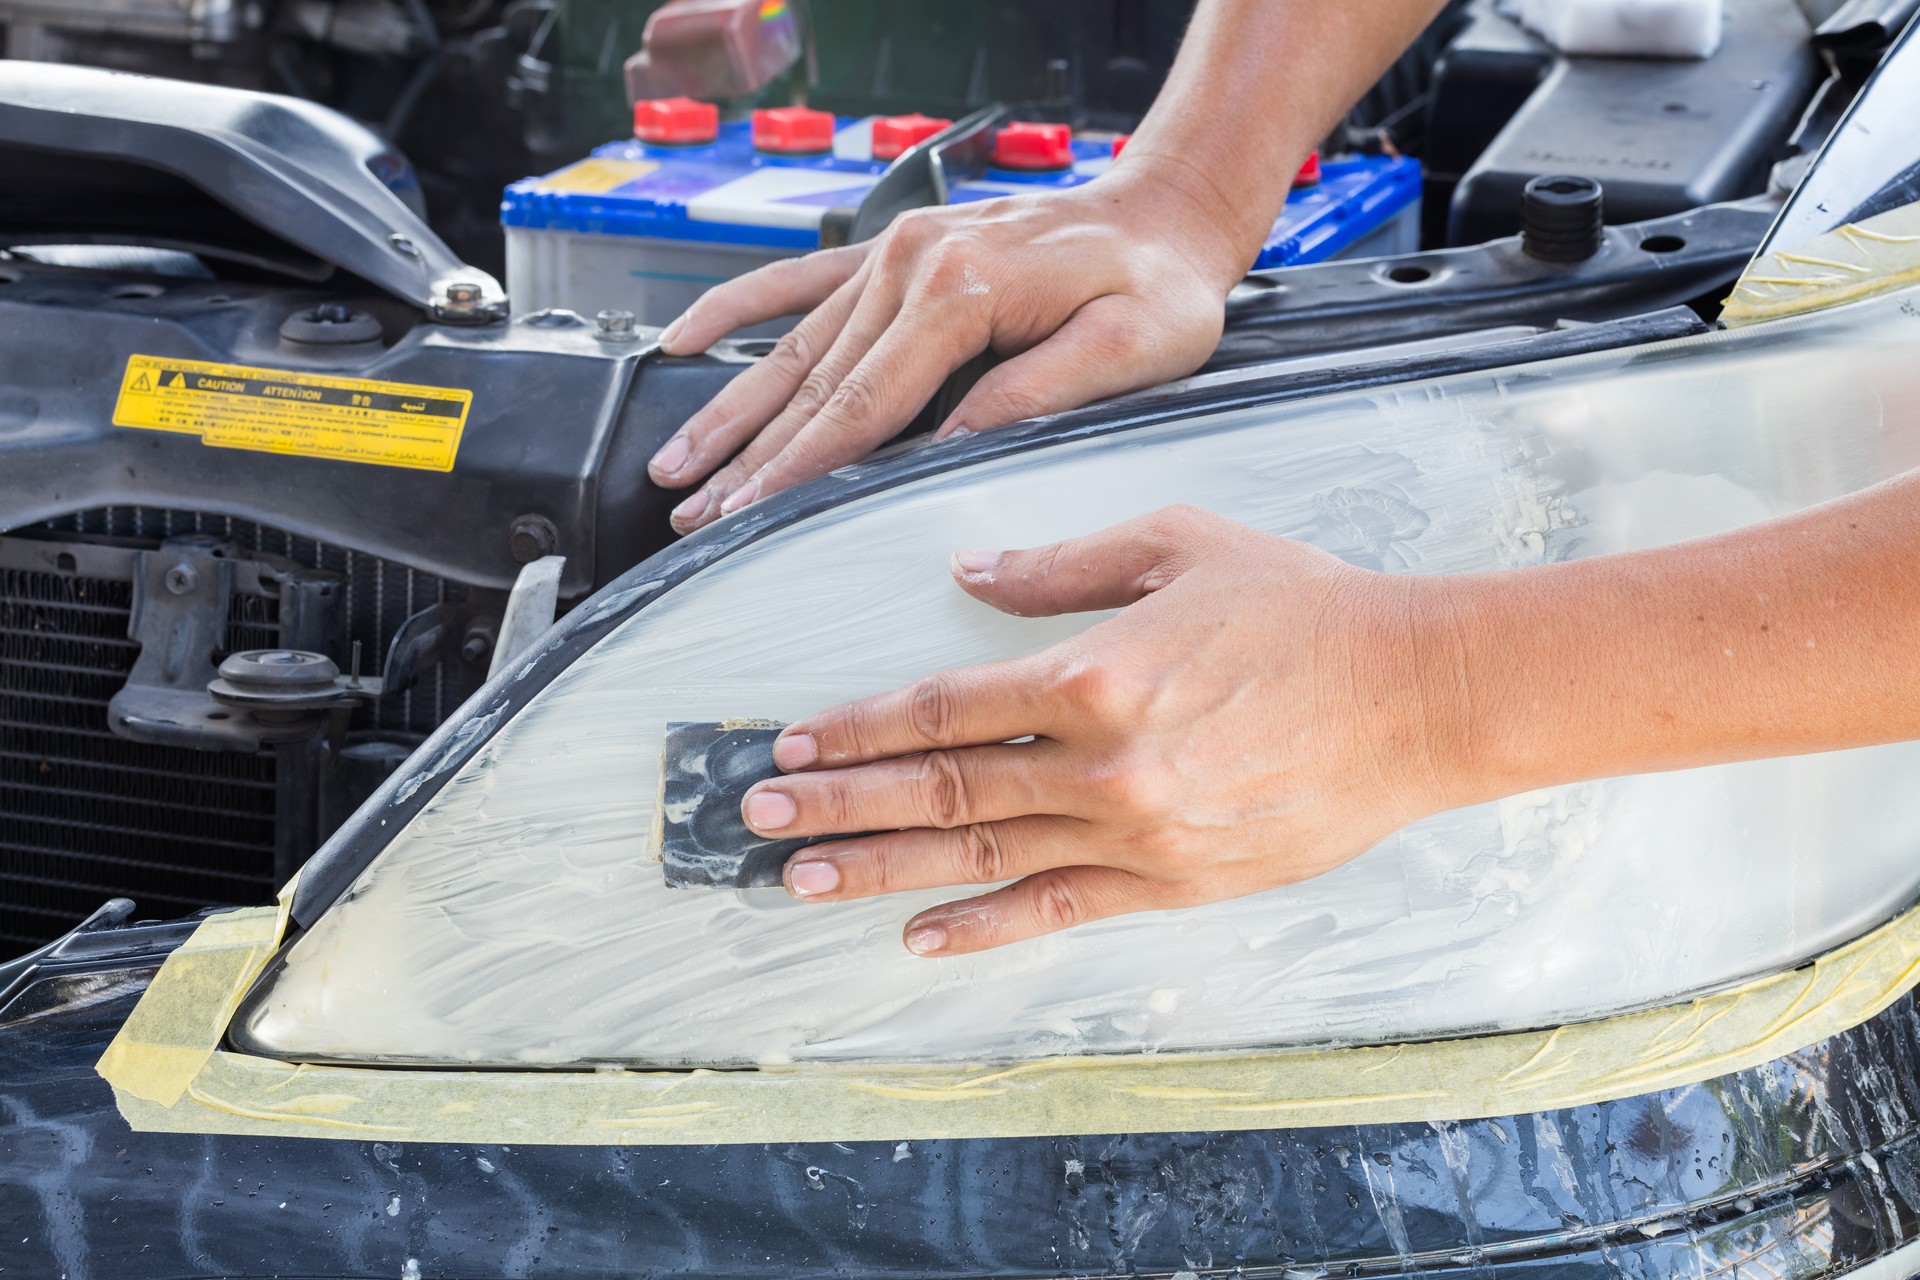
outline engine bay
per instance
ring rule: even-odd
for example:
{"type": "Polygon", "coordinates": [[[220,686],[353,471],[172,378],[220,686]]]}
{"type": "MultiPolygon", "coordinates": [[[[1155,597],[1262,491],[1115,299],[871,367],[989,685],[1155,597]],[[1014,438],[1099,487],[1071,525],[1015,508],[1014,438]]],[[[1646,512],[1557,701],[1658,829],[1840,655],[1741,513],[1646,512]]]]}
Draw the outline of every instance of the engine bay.
{"type": "MultiPolygon", "coordinates": [[[[640,45],[634,19],[591,4],[335,3],[249,7],[133,29],[91,23],[83,7],[0,0],[9,58],[0,68],[0,815],[0,959],[58,937],[114,896],[161,917],[269,899],[341,823],[546,622],[671,543],[670,496],[647,479],[646,460],[690,414],[771,347],[761,334],[686,359],[659,355],[655,336],[687,291],[652,298],[603,267],[532,262],[608,237],[610,192],[551,187],[582,165],[680,163],[618,130],[630,108],[618,83],[592,88],[564,52],[590,35],[640,45]],[[512,142],[470,162],[484,129],[512,142]],[[487,110],[462,121],[457,104],[478,94],[487,110]],[[183,77],[139,80],[105,66],[183,77]]],[[[1418,339],[1469,347],[1664,311],[1670,331],[1704,328],[1865,77],[1868,27],[1897,30],[1896,14],[1758,0],[1732,5],[1720,50],[1701,61],[1560,54],[1489,3],[1454,4],[1321,147],[1326,175],[1417,166],[1418,192],[1368,228],[1395,231],[1254,272],[1234,293],[1216,356],[1193,379],[1132,398],[1161,401],[1301,362],[1362,363],[1369,351],[1418,339]],[[1573,204],[1547,210],[1527,187],[1545,176],[1573,182],[1573,204]]],[[[1064,131],[1076,149],[1050,180],[1094,180],[1166,73],[1128,50],[1182,18],[1179,7],[1117,2],[1048,12],[1009,3],[968,21],[1018,26],[1021,52],[970,78],[924,74],[918,97],[853,69],[966,61],[906,37],[908,5],[820,6],[779,75],[730,101],[730,128],[745,138],[752,102],[792,84],[869,150],[814,165],[812,212],[765,252],[803,252],[995,175],[988,155],[947,192],[928,166],[1021,126],[1064,131]],[[911,112],[950,118],[936,153],[881,154],[875,124],[911,112]]],[[[983,370],[958,373],[894,449],[911,445],[983,370]]]]}

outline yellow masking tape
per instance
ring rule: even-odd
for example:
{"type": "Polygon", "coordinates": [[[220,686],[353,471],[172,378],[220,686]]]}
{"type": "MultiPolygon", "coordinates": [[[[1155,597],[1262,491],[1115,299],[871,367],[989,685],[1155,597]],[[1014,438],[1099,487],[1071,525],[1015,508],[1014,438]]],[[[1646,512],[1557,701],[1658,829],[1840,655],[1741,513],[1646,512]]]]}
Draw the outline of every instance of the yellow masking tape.
{"type": "Polygon", "coordinates": [[[166,963],[97,1068],[113,1086],[122,1115],[135,1130],[348,1139],[382,1136],[416,1141],[628,1145],[888,1140],[1224,1130],[1454,1120],[1557,1109],[1676,1087],[1770,1061],[1867,1020],[1920,981],[1920,908],[1807,965],[1680,1005],[1543,1031],[1367,1048],[1055,1058],[1007,1067],[796,1066],[746,1071],[459,1071],[294,1065],[217,1049],[225,1024],[284,929],[283,909],[243,911],[210,918],[166,963]]]}
{"type": "Polygon", "coordinates": [[[198,435],[206,445],[415,469],[452,471],[472,397],[471,391],[141,355],[129,357],[113,416],[115,426],[198,435]]]}
{"type": "Polygon", "coordinates": [[[294,883],[290,881],[277,906],[214,915],[199,926],[187,943],[172,953],[103,1056],[96,1069],[127,1093],[167,1107],[177,1102],[213,1053],[241,998],[273,954],[284,929],[294,883]]]}
{"type": "Polygon", "coordinates": [[[1844,226],[1787,250],[1776,250],[1751,261],[1726,302],[1720,319],[1730,328],[1800,314],[1866,298],[1920,282],[1920,203],[1914,203],[1844,226]]]}

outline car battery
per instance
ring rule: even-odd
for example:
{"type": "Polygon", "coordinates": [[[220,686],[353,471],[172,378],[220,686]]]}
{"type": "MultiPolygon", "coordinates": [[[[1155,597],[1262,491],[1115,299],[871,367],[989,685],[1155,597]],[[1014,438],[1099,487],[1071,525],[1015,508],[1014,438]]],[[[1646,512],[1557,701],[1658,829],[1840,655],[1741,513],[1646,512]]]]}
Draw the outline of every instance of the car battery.
{"type": "MultiPolygon", "coordinates": [[[[1422,177],[1419,163],[1408,158],[1356,156],[1324,161],[1315,153],[1297,173],[1283,207],[1252,266],[1257,271],[1342,258],[1378,256],[1418,251],[1422,177]]],[[[1073,138],[1064,125],[1015,123],[999,130],[989,169],[979,178],[955,185],[948,197],[955,204],[1085,183],[1102,174],[1127,143],[1126,137],[1096,140],[1073,138]]]]}
{"type": "MultiPolygon", "coordinates": [[[[711,106],[682,99],[638,104],[635,140],[612,143],[560,171],[510,185],[503,200],[508,292],[517,313],[563,307],[589,316],[603,309],[628,309],[645,325],[665,325],[711,286],[775,260],[816,250],[828,210],[857,208],[896,156],[948,123],[921,116],[845,118],[797,107],[755,111],[749,120],[721,121],[711,106]]],[[[1308,164],[1254,264],[1259,269],[1325,260],[1412,251],[1418,247],[1420,168],[1412,160],[1361,156],[1308,164]]],[[[998,131],[991,162],[978,176],[954,185],[948,199],[960,203],[1084,184],[1105,172],[1125,139],[1072,137],[1065,126],[1019,122],[998,131]]],[[[792,325],[787,318],[742,330],[742,336],[774,336],[792,325]]]]}

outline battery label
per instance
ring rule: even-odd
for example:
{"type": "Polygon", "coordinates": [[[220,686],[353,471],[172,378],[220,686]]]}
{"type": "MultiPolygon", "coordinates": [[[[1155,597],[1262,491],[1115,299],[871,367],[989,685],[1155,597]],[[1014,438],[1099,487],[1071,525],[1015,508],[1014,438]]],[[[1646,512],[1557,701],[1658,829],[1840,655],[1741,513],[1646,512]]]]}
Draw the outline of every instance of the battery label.
{"type": "Polygon", "coordinates": [[[422,386],[139,355],[128,360],[113,418],[115,426],[197,435],[206,445],[425,470],[452,471],[472,396],[470,390],[422,386]]]}
{"type": "Polygon", "coordinates": [[[661,167],[658,163],[595,157],[578,162],[541,180],[535,189],[539,191],[597,194],[606,192],[648,176],[661,167]]]}

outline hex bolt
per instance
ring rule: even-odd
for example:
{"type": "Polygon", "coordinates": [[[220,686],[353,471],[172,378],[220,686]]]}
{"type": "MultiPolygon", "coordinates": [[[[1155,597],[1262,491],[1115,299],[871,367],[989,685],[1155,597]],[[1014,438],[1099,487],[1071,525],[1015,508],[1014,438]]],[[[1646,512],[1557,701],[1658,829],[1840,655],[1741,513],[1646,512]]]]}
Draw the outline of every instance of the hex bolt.
{"type": "Polygon", "coordinates": [[[476,628],[468,632],[464,638],[461,650],[461,656],[463,660],[470,663],[478,661],[486,655],[491,647],[491,640],[485,631],[476,628]]]}
{"type": "Polygon", "coordinates": [[[280,337],[287,342],[304,345],[343,345],[374,342],[382,336],[380,323],[374,316],[338,302],[331,302],[304,309],[287,317],[280,327],[280,337]]]}
{"type": "Polygon", "coordinates": [[[630,311],[619,308],[599,311],[596,316],[596,337],[608,341],[633,341],[636,337],[636,316],[630,311]]]}
{"type": "Polygon", "coordinates": [[[189,564],[184,562],[168,568],[164,576],[164,583],[170,593],[176,595],[185,595],[191,593],[198,585],[197,571],[189,564]]]}
{"type": "Polygon", "coordinates": [[[555,552],[558,544],[558,531],[550,520],[536,513],[516,517],[509,528],[509,546],[514,559],[521,564],[530,563],[555,552]]]}
{"type": "Polygon", "coordinates": [[[462,280],[456,280],[446,284],[443,294],[446,303],[451,307],[459,309],[468,309],[478,306],[484,297],[484,288],[477,282],[462,280]]]}

